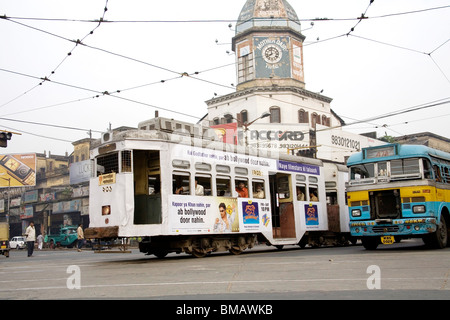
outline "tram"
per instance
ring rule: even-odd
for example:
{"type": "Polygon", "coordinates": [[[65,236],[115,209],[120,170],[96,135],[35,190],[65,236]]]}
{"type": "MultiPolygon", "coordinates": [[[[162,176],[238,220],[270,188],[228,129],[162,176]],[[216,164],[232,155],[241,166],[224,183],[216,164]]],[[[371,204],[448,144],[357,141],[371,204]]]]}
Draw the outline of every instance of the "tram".
{"type": "Polygon", "coordinates": [[[314,159],[250,149],[237,145],[222,143],[208,137],[208,128],[178,121],[158,117],[139,124],[138,129],[108,132],[91,145],[91,159],[93,163],[93,172],[90,182],[90,226],[85,231],[86,238],[107,240],[140,237],[139,248],[141,252],[163,257],[171,252],[191,254],[196,257],[202,257],[211,252],[228,250],[235,255],[259,243],[264,243],[281,248],[285,245],[318,246],[325,244],[344,244],[350,239],[348,210],[345,204],[345,182],[348,170],[345,166],[314,159]]]}

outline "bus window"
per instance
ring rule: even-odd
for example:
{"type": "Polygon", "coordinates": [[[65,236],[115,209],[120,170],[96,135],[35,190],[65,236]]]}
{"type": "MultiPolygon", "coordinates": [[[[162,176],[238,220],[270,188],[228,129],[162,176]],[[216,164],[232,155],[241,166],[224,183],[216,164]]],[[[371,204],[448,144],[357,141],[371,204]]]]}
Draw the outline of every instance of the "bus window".
{"type": "Polygon", "coordinates": [[[356,180],[369,178],[374,177],[374,166],[373,162],[368,164],[356,165],[351,167],[350,170],[350,174],[351,180],[356,180]]]}
{"type": "Polygon", "coordinates": [[[211,176],[209,175],[196,175],[195,178],[195,195],[198,196],[210,196],[212,195],[211,184],[211,176]]]}
{"type": "Polygon", "coordinates": [[[443,170],[443,176],[446,182],[449,183],[450,181],[450,176],[449,169],[448,167],[444,167],[443,170]]]}
{"type": "Polygon", "coordinates": [[[387,162],[379,162],[377,165],[378,176],[388,176],[387,167],[387,162]]]}
{"type": "Polygon", "coordinates": [[[173,194],[184,195],[189,195],[190,187],[189,189],[190,183],[190,175],[189,173],[181,172],[174,172],[173,175],[173,194]]]}
{"type": "Polygon", "coordinates": [[[252,183],[253,198],[265,199],[266,197],[264,189],[264,180],[253,180],[252,183]]]}
{"type": "Polygon", "coordinates": [[[216,184],[217,196],[230,197],[232,196],[231,191],[231,178],[227,176],[217,176],[216,179],[216,184]]]}
{"type": "Polygon", "coordinates": [[[420,173],[419,159],[401,159],[397,160],[392,160],[390,164],[391,170],[391,176],[395,176],[407,174],[416,174],[420,173]]]}
{"type": "Polygon", "coordinates": [[[319,187],[310,185],[309,188],[309,197],[310,201],[315,202],[319,201],[318,196],[318,188],[319,187]]]}
{"type": "Polygon", "coordinates": [[[423,163],[424,179],[432,179],[433,175],[432,173],[431,164],[428,160],[424,159],[423,158],[423,163]]]}
{"type": "Polygon", "coordinates": [[[248,180],[243,178],[240,178],[235,180],[235,184],[236,188],[235,189],[238,194],[238,197],[247,198],[249,197],[248,188],[248,180]]]}
{"type": "Polygon", "coordinates": [[[435,179],[437,182],[441,182],[442,180],[440,168],[436,165],[433,165],[433,169],[435,174],[435,179]]]}
{"type": "Polygon", "coordinates": [[[304,185],[297,185],[296,188],[296,199],[299,201],[305,201],[306,199],[306,195],[305,197],[306,191],[306,186],[304,185]]]}

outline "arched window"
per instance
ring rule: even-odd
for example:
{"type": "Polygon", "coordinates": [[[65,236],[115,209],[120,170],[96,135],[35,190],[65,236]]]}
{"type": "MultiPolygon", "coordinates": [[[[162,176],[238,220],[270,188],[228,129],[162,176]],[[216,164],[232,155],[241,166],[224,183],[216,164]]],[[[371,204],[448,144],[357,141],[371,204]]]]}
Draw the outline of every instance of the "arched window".
{"type": "Polygon", "coordinates": [[[247,123],[248,121],[248,111],[246,110],[242,110],[240,113],[240,121],[243,123],[247,123]]]}
{"type": "Polygon", "coordinates": [[[316,126],[316,124],[320,124],[321,123],[320,118],[320,116],[316,113],[314,112],[311,116],[311,125],[314,129],[316,126]]]}
{"type": "Polygon", "coordinates": [[[281,119],[280,108],[275,106],[270,108],[270,123],[281,123],[281,119]]]}
{"type": "Polygon", "coordinates": [[[300,109],[298,113],[299,123],[309,123],[308,114],[308,112],[303,109],[300,109]]]}
{"type": "Polygon", "coordinates": [[[230,114],[226,114],[224,115],[225,121],[225,123],[232,123],[233,121],[233,116],[230,114]]]}

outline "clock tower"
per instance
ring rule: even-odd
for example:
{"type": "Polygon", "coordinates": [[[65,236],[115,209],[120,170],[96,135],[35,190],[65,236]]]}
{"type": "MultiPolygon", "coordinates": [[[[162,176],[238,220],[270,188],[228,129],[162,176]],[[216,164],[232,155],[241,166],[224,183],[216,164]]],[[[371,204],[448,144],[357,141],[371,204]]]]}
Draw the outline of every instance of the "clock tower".
{"type": "Polygon", "coordinates": [[[236,25],[236,33],[231,44],[237,58],[237,91],[253,87],[284,86],[305,87],[303,63],[303,42],[305,38],[302,34],[299,20],[294,10],[286,0],[247,0],[241,12],[236,25]]]}

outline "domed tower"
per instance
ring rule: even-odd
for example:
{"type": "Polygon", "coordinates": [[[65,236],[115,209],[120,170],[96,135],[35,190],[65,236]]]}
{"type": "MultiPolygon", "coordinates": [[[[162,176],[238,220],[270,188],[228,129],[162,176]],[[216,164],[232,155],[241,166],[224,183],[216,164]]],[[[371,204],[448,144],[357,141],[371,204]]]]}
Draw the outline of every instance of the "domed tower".
{"type": "Polygon", "coordinates": [[[247,0],[241,12],[236,25],[236,32],[232,42],[232,48],[237,58],[237,91],[252,87],[285,86],[305,87],[303,64],[303,42],[305,38],[301,32],[301,26],[297,14],[286,0],[247,0]]]}

